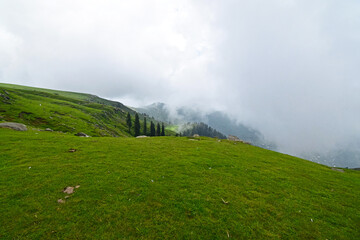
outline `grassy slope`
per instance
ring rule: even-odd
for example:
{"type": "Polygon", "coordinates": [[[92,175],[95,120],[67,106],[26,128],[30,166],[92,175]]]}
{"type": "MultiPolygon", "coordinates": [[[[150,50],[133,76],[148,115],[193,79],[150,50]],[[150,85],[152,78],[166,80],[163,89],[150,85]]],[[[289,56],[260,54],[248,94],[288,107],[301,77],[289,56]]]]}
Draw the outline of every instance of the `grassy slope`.
{"type": "Polygon", "coordinates": [[[192,141],[187,138],[163,137],[138,139],[132,138],[81,138],[62,133],[33,131],[19,132],[0,128],[0,239],[115,239],[119,238],[136,239],[222,239],[229,237],[235,239],[245,238],[250,239],[359,239],[360,213],[360,172],[347,170],[343,173],[332,170],[328,167],[278,153],[247,145],[205,138],[199,141],[192,141]],[[64,198],[63,187],[81,185],[64,204],[57,203],[57,199],[64,198]],[[73,154],[67,151],[71,148],[78,149],[73,154]],[[230,203],[224,205],[222,198],[230,203]]]}
{"type": "MultiPolygon", "coordinates": [[[[84,132],[92,136],[129,136],[126,124],[126,114],[129,112],[134,115],[134,111],[120,103],[103,99],[93,95],[87,94],[44,89],[16,85],[0,83],[0,94],[4,95],[0,97],[0,120],[19,122],[42,129],[49,128],[58,131],[75,133],[80,132],[84,132]]],[[[168,130],[167,135],[175,134],[168,130]]]]}

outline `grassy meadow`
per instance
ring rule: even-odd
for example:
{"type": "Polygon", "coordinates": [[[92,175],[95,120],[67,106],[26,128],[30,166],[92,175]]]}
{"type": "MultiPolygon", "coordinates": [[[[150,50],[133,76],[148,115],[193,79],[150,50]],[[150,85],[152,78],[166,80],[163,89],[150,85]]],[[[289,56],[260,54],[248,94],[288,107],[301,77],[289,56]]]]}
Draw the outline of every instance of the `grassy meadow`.
{"type": "Polygon", "coordinates": [[[326,166],[245,144],[208,138],[193,139],[182,137],[124,138],[101,137],[81,138],[69,133],[39,131],[35,129],[21,132],[0,128],[0,239],[229,239],[360,239],[360,172],[352,170],[336,171],[326,166]],[[78,186],[73,194],[63,193],[66,186],[78,186]],[[59,203],[59,198],[66,202],[59,203]]]}

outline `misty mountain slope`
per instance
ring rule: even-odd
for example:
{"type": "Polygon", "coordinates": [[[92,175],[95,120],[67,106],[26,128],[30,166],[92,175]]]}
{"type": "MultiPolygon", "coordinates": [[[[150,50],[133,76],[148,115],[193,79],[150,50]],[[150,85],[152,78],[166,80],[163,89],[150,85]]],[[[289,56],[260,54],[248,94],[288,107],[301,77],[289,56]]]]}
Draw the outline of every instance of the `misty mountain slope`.
{"type": "MultiPolygon", "coordinates": [[[[108,100],[89,94],[78,93],[36,88],[6,84],[0,84],[0,121],[18,122],[34,127],[42,129],[49,128],[55,131],[69,132],[72,133],[84,132],[89,135],[94,136],[130,136],[126,122],[126,116],[129,111],[133,116],[136,112],[120,103],[108,100]]],[[[140,113],[140,118],[143,118],[140,113]]]]}
{"type": "MultiPolygon", "coordinates": [[[[192,109],[187,107],[181,107],[176,109],[175,114],[171,114],[169,110],[167,105],[163,103],[153,103],[153,104],[140,108],[136,108],[137,111],[144,113],[150,116],[153,116],[162,120],[163,121],[172,122],[176,124],[181,125],[185,124],[189,122],[203,122],[223,134],[228,135],[234,135],[245,141],[252,143],[254,145],[265,148],[274,150],[276,149],[276,145],[268,141],[266,141],[260,132],[242,124],[235,121],[230,118],[224,113],[216,111],[209,113],[203,113],[192,109]]],[[[180,126],[179,131],[181,132],[183,128],[180,126]]]]}
{"type": "Polygon", "coordinates": [[[229,239],[306,239],[359,239],[360,172],[346,169],[335,169],[301,159],[241,143],[202,137],[195,142],[186,137],[126,138],[81,138],[58,132],[32,131],[21,132],[0,128],[0,239],[229,239]],[[62,191],[68,186],[77,187],[73,193],[67,194],[62,191]]]}
{"type": "Polygon", "coordinates": [[[219,132],[215,129],[212,128],[206,124],[202,122],[198,123],[190,123],[184,124],[180,127],[182,128],[181,133],[182,136],[192,136],[196,135],[209,137],[223,139],[227,139],[227,136],[226,136],[220,132],[219,132]]]}

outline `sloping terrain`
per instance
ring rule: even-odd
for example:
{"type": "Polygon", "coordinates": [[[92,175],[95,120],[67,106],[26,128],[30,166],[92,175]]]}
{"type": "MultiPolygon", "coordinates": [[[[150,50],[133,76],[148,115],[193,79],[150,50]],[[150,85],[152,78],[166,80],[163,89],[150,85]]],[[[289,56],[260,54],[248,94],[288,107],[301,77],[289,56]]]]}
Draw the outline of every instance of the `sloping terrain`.
{"type": "Polygon", "coordinates": [[[346,169],[334,169],[308,161],[245,144],[208,138],[165,137],[147,138],[82,138],[63,133],[31,130],[23,132],[0,128],[0,239],[229,239],[360,239],[360,233],[360,172],[346,169]],[[73,192],[63,193],[65,187],[76,187],[73,192]]]}
{"type": "MultiPolygon", "coordinates": [[[[30,126],[42,129],[50,128],[55,131],[59,131],[72,133],[83,132],[92,136],[130,136],[126,122],[126,116],[128,112],[134,116],[134,111],[120,103],[100,98],[94,95],[37,88],[0,83],[0,121],[6,121],[23,123],[30,126]]],[[[142,114],[139,119],[143,119],[142,114]]],[[[171,135],[173,133],[167,132],[171,135]]]]}

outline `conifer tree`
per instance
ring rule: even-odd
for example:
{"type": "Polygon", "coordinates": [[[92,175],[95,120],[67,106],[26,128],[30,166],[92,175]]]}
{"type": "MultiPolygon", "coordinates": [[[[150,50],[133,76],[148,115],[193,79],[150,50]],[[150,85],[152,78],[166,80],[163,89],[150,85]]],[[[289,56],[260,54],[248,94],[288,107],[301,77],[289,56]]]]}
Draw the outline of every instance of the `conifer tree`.
{"type": "Polygon", "coordinates": [[[129,111],[126,118],[126,125],[127,123],[129,134],[131,130],[132,122],[131,117],[129,111]]]}
{"type": "Polygon", "coordinates": [[[165,136],[165,128],[164,123],[162,123],[161,130],[161,136],[165,136]]]}
{"type": "Polygon", "coordinates": [[[143,130],[143,135],[145,135],[146,137],[147,133],[147,124],[146,117],[144,117],[143,130]]]}
{"type": "Polygon", "coordinates": [[[157,132],[156,130],[156,136],[160,136],[161,132],[160,128],[160,124],[158,122],[157,125],[157,130],[156,128],[157,132]]]}
{"type": "Polygon", "coordinates": [[[155,126],[153,122],[151,120],[150,129],[150,136],[155,136],[155,126]]]}
{"type": "Polygon", "coordinates": [[[134,133],[135,137],[136,137],[140,135],[140,123],[138,114],[136,112],[135,117],[134,127],[135,135],[134,133]]]}

